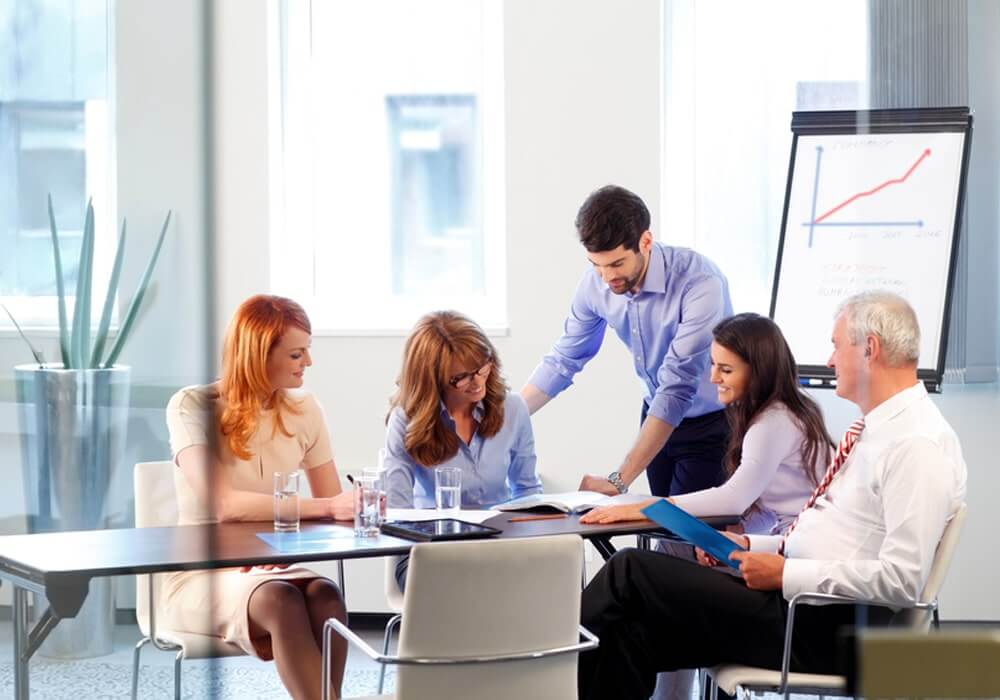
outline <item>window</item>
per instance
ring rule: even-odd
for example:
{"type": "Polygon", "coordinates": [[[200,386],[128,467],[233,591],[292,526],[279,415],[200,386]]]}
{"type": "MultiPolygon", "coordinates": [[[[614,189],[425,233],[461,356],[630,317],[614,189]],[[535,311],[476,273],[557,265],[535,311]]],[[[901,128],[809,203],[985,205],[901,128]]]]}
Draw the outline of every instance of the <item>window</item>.
{"type": "MultiPolygon", "coordinates": [[[[93,197],[96,216],[95,266],[110,264],[107,247],[114,245],[114,221],[110,174],[110,138],[108,28],[110,13],[107,0],[65,0],[61,1],[19,0],[0,10],[0,202],[0,250],[0,299],[24,326],[53,326],[57,323],[56,286],[46,198],[51,193],[61,236],[61,252],[66,290],[71,297],[75,287],[86,199],[93,197]]],[[[95,289],[94,306],[99,312],[105,290],[95,289]]],[[[107,274],[95,268],[95,281],[106,280],[107,274]]],[[[6,315],[0,315],[0,327],[10,327],[6,315]]]]}
{"type": "Polygon", "coordinates": [[[717,263],[729,279],[735,310],[768,313],[791,146],[790,115],[795,110],[864,109],[868,107],[868,3],[864,0],[824,3],[784,0],[762,3],[737,3],[719,0],[665,0],[664,153],[661,236],[668,243],[696,248],[717,263]]]}
{"type": "Polygon", "coordinates": [[[334,3],[285,0],[280,15],[280,143],[276,149],[275,208],[271,239],[271,289],[304,302],[317,329],[346,332],[395,332],[408,329],[421,314],[437,308],[455,308],[468,314],[486,328],[506,326],[503,185],[501,3],[492,1],[442,0],[377,0],[361,3],[334,3]]]}

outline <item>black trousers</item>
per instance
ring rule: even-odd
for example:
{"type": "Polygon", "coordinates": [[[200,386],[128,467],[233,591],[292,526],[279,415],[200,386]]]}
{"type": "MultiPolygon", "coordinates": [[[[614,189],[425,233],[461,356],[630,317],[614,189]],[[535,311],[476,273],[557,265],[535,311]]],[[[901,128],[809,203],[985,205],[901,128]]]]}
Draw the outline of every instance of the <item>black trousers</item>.
{"type": "MultiPolygon", "coordinates": [[[[579,696],[581,700],[614,699],[648,700],[654,690],[657,672],[733,663],[780,669],[788,607],[780,591],[756,591],[748,589],[741,578],[658,552],[628,549],[617,552],[583,591],[581,623],[600,638],[599,648],[579,656],[579,696]]],[[[791,670],[820,673],[836,673],[837,632],[842,626],[855,624],[855,607],[839,605],[797,607],[791,670]]],[[[892,614],[888,608],[868,607],[864,610],[869,624],[887,624],[892,614]]]]}
{"type": "MultiPolygon", "coordinates": [[[[650,463],[646,471],[651,493],[656,496],[667,496],[688,493],[720,485],[725,479],[723,460],[728,444],[730,429],[723,410],[696,417],[683,419],[675,429],[666,444],[650,463]]],[[[648,406],[643,402],[641,416],[641,424],[646,420],[648,406]]]]}

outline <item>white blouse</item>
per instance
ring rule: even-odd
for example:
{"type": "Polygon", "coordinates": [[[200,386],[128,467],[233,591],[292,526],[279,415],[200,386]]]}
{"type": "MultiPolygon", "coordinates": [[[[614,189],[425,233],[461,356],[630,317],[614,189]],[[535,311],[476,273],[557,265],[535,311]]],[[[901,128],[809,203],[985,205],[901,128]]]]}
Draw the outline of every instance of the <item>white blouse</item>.
{"type": "MultiPolygon", "coordinates": [[[[802,466],[802,445],[806,438],[803,429],[784,404],[776,403],[764,410],[752,423],[743,438],[741,462],[732,476],[720,486],[672,497],[677,506],[696,516],[745,514],[742,522],[745,531],[763,534],[781,533],[799,513],[815,487],[802,466]],[[757,508],[747,513],[748,508],[755,504],[757,508]]],[[[821,449],[812,468],[818,481],[824,474],[831,456],[831,451],[821,449]]]]}

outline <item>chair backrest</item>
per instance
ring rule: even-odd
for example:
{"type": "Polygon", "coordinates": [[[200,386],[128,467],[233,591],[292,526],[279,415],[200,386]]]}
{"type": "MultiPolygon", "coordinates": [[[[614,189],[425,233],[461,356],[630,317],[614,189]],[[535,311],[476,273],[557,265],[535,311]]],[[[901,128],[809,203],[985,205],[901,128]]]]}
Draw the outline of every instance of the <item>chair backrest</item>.
{"type": "MultiPolygon", "coordinates": [[[[405,593],[399,647],[400,656],[469,657],[547,649],[575,644],[579,641],[580,600],[579,581],[583,554],[582,539],[576,535],[533,538],[430,543],[413,546],[405,593]]],[[[577,654],[518,661],[426,667],[407,665],[397,666],[396,697],[400,700],[425,700],[459,696],[473,700],[528,699],[573,700],[577,699],[577,654]]]]}
{"type": "MultiPolygon", "coordinates": [[[[134,468],[135,527],[155,527],[176,525],[178,520],[178,511],[174,480],[174,470],[178,468],[172,461],[138,462],[134,468]]],[[[143,634],[149,634],[148,575],[137,575],[136,614],[138,624],[143,634]]],[[[160,576],[154,576],[154,599],[159,601],[160,576]]]]}
{"type": "MultiPolygon", "coordinates": [[[[967,507],[963,502],[947,524],[936,549],[935,554],[927,580],[919,599],[923,603],[929,603],[935,601],[942,587],[961,534],[966,515],[967,507]]],[[[933,614],[925,610],[902,610],[901,621],[905,624],[922,631],[927,631],[930,626],[933,614]]]]}
{"type": "Polygon", "coordinates": [[[386,602],[388,606],[393,612],[398,613],[402,612],[403,606],[403,592],[400,588],[396,576],[396,570],[400,561],[402,560],[403,556],[393,556],[385,558],[384,591],[386,598],[386,602]]]}

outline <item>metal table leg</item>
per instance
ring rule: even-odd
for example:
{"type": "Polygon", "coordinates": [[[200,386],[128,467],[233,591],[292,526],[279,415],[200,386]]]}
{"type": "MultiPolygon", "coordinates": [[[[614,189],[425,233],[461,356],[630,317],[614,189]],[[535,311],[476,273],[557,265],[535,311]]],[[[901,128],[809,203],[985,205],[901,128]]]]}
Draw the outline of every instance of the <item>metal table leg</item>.
{"type": "Polygon", "coordinates": [[[606,561],[612,557],[617,551],[610,541],[610,537],[594,537],[589,540],[606,561]]]}
{"type": "Polygon", "coordinates": [[[15,585],[14,590],[13,611],[15,696],[16,700],[28,700],[30,693],[28,667],[29,656],[27,655],[28,639],[28,590],[15,585]]]}
{"type": "Polygon", "coordinates": [[[29,630],[29,591],[22,587],[15,585],[13,594],[14,662],[15,690],[15,700],[28,700],[30,696],[29,664],[32,656],[59,621],[51,607],[47,607],[35,627],[29,630]]]}

